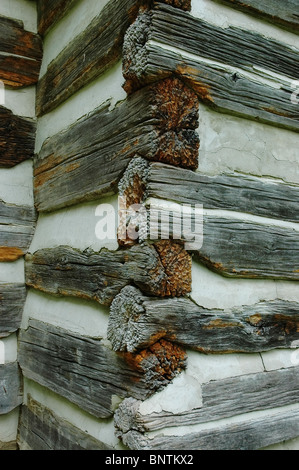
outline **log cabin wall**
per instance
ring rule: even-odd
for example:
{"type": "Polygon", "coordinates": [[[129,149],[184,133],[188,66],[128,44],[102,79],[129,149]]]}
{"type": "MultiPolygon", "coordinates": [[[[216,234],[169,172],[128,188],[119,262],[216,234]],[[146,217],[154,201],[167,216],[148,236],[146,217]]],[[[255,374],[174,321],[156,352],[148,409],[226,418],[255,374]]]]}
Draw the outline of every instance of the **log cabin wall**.
{"type": "MultiPolygon", "coordinates": [[[[18,241],[2,251],[10,258],[2,261],[0,311],[7,358],[1,391],[8,385],[12,391],[0,397],[0,446],[25,450],[109,449],[208,450],[228,449],[299,448],[298,269],[298,199],[299,195],[297,74],[299,55],[297,1],[286,2],[289,8],[269,10],[268,2],[238,2],[206,0],[166,0],[162,2],[119,0],[13,0],[22,6],[15,18],[9,1],[3,1],[1,15],[23,21],[25,30],[40,33],[26,41],[32,69],[24,78],[7,70],[7,59],[2,60],[8,99],[2,111],[10,129],[1,129],[6,167],[0,169],[3,228],[0,238],[18,241]],[[37,87],[28,80],[34,80],[34,65],[41,60],[38,38],[43,41],[43,57],[37,87]],[[191,213],[192,234],[196,237],[197,246],[185,235],[183,216],[191,213]],[[18,147],[11,147],[14,128],[22,129],[18,147]],[[132,204],[142,204],[141,218],[127,211],[132,204]],[[171,229],[160,222],[171,213],[171,229]],[[6,166],[22,154],[22,160],[6,166]]],[[[26,58],[26,51],[10,52],[7,46],[3,53],[26,58]]],[[[3,28],[17,29],[12,20],[3,22],[3,28]]]]}

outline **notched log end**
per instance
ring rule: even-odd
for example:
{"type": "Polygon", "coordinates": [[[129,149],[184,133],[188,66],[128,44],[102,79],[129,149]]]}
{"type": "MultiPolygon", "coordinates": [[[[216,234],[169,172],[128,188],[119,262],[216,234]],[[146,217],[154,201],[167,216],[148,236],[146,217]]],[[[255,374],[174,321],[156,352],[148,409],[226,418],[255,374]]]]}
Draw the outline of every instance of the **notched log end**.
{"type": "Polygon", "coordinates": [[[167,296],[178,297],[183,296],[191,292],[192,288],[192,256],[185,250],[181,244],[167,240],[163,240],[156,242],[154,246],[158,253],[167,277],[167,283],[164,291],[163,296],[167,296]]]}
{"type": "Polygon", "coordinates": [[[180,373],[186,368],[187,359],[187,355],[185,350],[179,346],[163,339],[150,346],[150,347],[141,351],[137,354],[125,353],[123,355],[128,364],[134,369],[144,374],[144,380],[151,390],[157,391],[169,383],[180,373]]]}

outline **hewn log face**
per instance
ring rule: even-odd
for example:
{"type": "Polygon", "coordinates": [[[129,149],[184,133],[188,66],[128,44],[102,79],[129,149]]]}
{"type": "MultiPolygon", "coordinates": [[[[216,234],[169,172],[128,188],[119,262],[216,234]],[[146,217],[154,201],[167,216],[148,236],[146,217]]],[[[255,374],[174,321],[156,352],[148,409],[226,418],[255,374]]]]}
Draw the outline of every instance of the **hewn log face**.
{"type": "Polygon", "coordinates": [[[151,438],[149,438],[136,431],[130,431],[122,436],[123,441],[130,449],[143,450],[219,450],[257,450],[262,448],[298,437],[299,433],[299,410],[291,410],[289,411],[282,411],[262,417],[252,417],[249,415],[247,420],[240,421],[232,424],[223,424],[196,432],[184,435],[171,436],[161,435],[151,438]]]}
{"type": "Polygon", "coordinates": [[[91,22],[89,26],[72,41],[52,62],[49,66],[46,73],[38,83],[36,108],[38,116],[46,113],[53,109],[66,100],[82,87],[86,85],[99,76],[120,59],[124,35],[126,30],[136,16],[139,8],[139,2],[135,0],[111,0],[103,9],[101,13],[91,22]]]}
{"type": "Polygon", "coordinates": [[[19,21],[14,20],[4,17],[0,17],[0,80],[7,86],[19,88],[19,87],[36,84],[38,80],[42,56],[42,42],[39,35],[24,30],[23,23],[19,21]]]}
{"type": "Polygon", "coordinates": [[[117,192],[117,184],[131,158],[137,153],[151,160],[156,160],[193,169],[198,166],[198,157],[199,139],[196,130],[198,126],[198,100],[194,93],[178,80],[171,78],[143,89],[136,93],[111,111],[107,104],[85,119],[74,125],[64,132],[54,136],[45,142],[35,164],[34,180],[36,207],[41,211],[48,211],[117,192]]]}
{"type": "Polygon", "coordinates": [[[155,11],[141,14],[127,32],[124,43],[124,54],[123,69],[126,80],[125,89],[129,93],[147,84],[175,73],[193,88],[201,100],[215,110],[260,121],[265,123],[298,131],[299,127],[298,112],[291,99],[293,91],[290,84],[277,82],[275,87],[265,84],[259,77],[247,74],[253,64],[259,67],[267,68],[294,78],[297,74],[299,53],[277,42],[265,40],[262,36],[249,33],[232,28],[224,30],[209,25],[183,12],[159,5],[155,11]],[[168,20],[163,25],[165,11],[169,17],[172,32],[170,35],[168,20]],[[178,48],[177,52],[167,49],[164,45],[178,48]],[[217,64],[207,63],[207,59],[217,60],[217,64]],[[242,46],[235,43],[240,34],[242,46]],[[205,34],[211,35],[211,41],[206,41],[205,34]],[[195,55],[200,51],[198,58],[189,54],[193,51],[195,55]],[[176,15],[180,15],[174,26],[176,15]],[[204,37],[199,40],[202,31],[204,37]],[[242,54],[236,52],[242,49],[242,54]]]}
{"type": "Polygon", "coordinates": [[[27,251],[33,237],[36,220],[36,216],[34,208],[27,206],[18,206],[5,203],[0,200],[0,261],[14,261],[23,256],[27,251]]]}
{"type": "Polygon", "coordinates": [[[298,400],[299,378],[299,368],[294,367],[287,369],[246,375],[213,381],[202,385],[202,395],[203,403],[202,407],[176,414],[165,411],[147,414],[140,412],[141,401],[131,398],[125,399],[118,409],[115,414],[115,426],[123,435],[132,429],[143,433],[161,430],[166,428],[196,425],[225,418],[230,418],[241,414],[270,409],[296,404],[298,400]]]}
{"type": "Polygon", "coordinates": [[[22,403],[22,382],[21,375],[17,362],[13,363],[8,363],[0,366],[0,415],[4,415],[9,413],[17,407],[22,403]]]}
{"type": "Polygon", "coordinates": [[[0,283],[0,338],[8,336],[19,329],[21,323],[22,315],[26,297],[26,289],[25,285],[21,284],[8,284],[0,283]]]}
{"type": "Polygon", "coordinates": [[[46,35],[49,30],[73,7],[78,0],[37,0],[38,24],[38,31],[42,36],[46,35]]]}
{"type": "Polygon", "coordinates": [[[114,353],[98,339],[88,338],[34,320],[30,320],[28,330],[20,332],[19,360],[23,373],[27,377],[61,395],[97,417],[105,418],[113,416],[113,397],[124,398],[130,396],[140,399],[148,397],[165,386],[185,367],[186,355],[180,348],[176,348],[176,358],[173,353],[175,346],[168,350],[167,343],[153,347],[148,351],[141,351],[138,356],[127,357],[114,353]]]}
{"type": "Polygon", "coordinates": [[[34,147],[36,127],[35,121],[21,117],[16,116],[9,110],[4,107],[0,106],[0,168],[7,167],[12,167],[25,160],[32,158],[34,155],[34,147]]]}
{"type": "Polygon", "coordinates": [[[178,343],[186,347],[206,353],[253,353],[266,351],[277,348],[290,348],[293,342],[299,340],[299,304],[295,302],[290,302],[279,300],[270,301],[228,310],[214,309],[207,309],[200,306],[188,299],[162,299],[146,297],[137,289],[131,286],[126,286],[111,304],[108,331],[108,337],[115,351],[124,351],[135,352],[140,349],[148,347],[161,338],[178,343]]]}
{"type": "Polygon", "coordinates": [[[299,32],[299,9],[297,0],[285,0],[283,3],[279,0],[271,0],[271,2],[267,0],[216,0],[216,1],[233,7],[237,9],[269,21],[293,32],[299,32]]]}
{"type": "Polygon", "coordinates": [[[78,450],[109,450],[109,446],[103,443],[79,429],[54,413],[54,412],[35,400],[30,396],[27,397],[27,405],[22,405],[19,428],[18,441],[20,450],[67,450],[71,451],[78,450]]]}
{"type": "Polygon", "coordinates": [[[120,250],[112,253],[105,249],[98,253],[91,251],[82,252],[68,247],[62,247],[41,250],[32,255],[27,255],[25,269],[27,285],[54,295],[66,295],[95,300],[103,305],[109,305],[122,288],[131,283],[135,284],[143,291],[150,295],[163,296],[169,296],[184,295],[191,291],[191,257],[179,247],[170,248],[167,259],[154,245],[145,245],[143,246],[135,246],[127,250],[120,250]],[[179,279],[176,271],[173,267],[177,267],[180,273],[185,275],[185,279],[179,279]],[[181,261],[182,267],[177,266],[181,261]]]}

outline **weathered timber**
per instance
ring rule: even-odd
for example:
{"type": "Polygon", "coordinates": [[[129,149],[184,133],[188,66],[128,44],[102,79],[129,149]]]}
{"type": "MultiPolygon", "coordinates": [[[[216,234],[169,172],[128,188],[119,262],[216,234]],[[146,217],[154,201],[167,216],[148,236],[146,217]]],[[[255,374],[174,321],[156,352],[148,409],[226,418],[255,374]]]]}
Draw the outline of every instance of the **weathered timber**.
{"type": "Polygon", "coordinates": [[[21,324],[22,314],[25,303],[26,297],[26,288],[24,284],[10,284],[0,283],[0,338],[8,336],[19,329],[21,324]]]}
{"type": "Polygon", "coordinates": [[[159,435],[151,438],[136,431],[130,431],[122,436],[122,440],[130,449],[139,450],[237,450],[257,450],[262,448],[298,437],[299,433],[299,412],[297,408],[289,411],[282,411],[275,413],[270,413],[264,416],[252,416],[249,414],[245,420],[230,424],[222,424],[195,432],[184,435],[179,435],[175,436],[169,435],[159,435]]]}
{"type": "MultiPolygon", "coordinates": [[[[211,35],[211,41],[206,41],[205,34],[202,40],[196,41],[197,33],[200,37],[201,26],[201,20],[195,20],[197,27],[194,32],[190,25],[185,27],[185,16],[180,18],[179,24],[173,25],[171,31],[163,32],[160,26],[153,26],[153,19],[160,16],[160,9],[167,8],[160,5],[158,11],[142,13],[126,33],[124,44],[124,53],[123,70],[126,83],[124,87],[127,92],[131,93],[144,85],[166,77],[172,74],[176,74],[193,88],[201,100],[215,110],[260,121],[265,123],[298,131],[299,127],[299,119],[297,107],[292,103],[291,96],[294,91],[290,82],[283,82],[273,79],[273,83],[266,84],[257,74],[247,73],[252,64],[258,67],[268,68],[271,75],[273,69],[289,76],[297,75],[298,65],[289,68],[286,62],[294,60],[297,65],[299,55],[297,51],[285,50],[283,45],[272,41],[266,44],[264,39],[260,36],[245,39],[238,50],[232,39],[240,33],[236,30],[223,30],[216,28],[211,35]],[[193,34],[194,54],[190,54],[193,42],[184,37],[186,28],[186,34],[193,34]],[[250,46],[251,39],[260,49],[259,55],[250,46]],[[278,64],[280,53],[284,64],[278,64]],[[221,40],[219,44],[216,38],[220,34],[221,40]],[[210,53],[211,43],[215,42],[214,46],[210,53]],[[271,64],[271,60],[274,56],[277,58],[271,64]],[[183,30],[181,38],[179,32],[183,30]],[[177,48],[176,52],[173,47],[177,48]],[[213,62],[216,57],[217,61],[213,62]]],[[[170,22],[175,18],[175,12],[170,15],[170,22]]],[[[189,18],[188,14],[180,12],[180,15],[185,15],[189,18]]],[[[168,23],[165,27],[169,29],[168,23]]],[[[204,22],[202,26],[204,32],[204,22]]]]}
{"type": "Polygon", "coordinates": [[[186,298],[162,299],[144,296],[139,289],[132,286],[126,286],[115,298],[111,305],[108,329],[108,336],[114,350],[134,352],[147,347],[162,338],[205,353],[230,353],[234,352],[251,353],[266,351],[277,348],[290,348],[293,342],[299,340],[299,303],[276,300],[225,310],[204,308],[186,298]]]}
{"type": "Polygon", "coordinates": [[[13,363],[8,363],[0,366],[0,415],[4,415],[8,413],[18,407],[22,402],[22,384],[21,375],[17,362],[13,363]]]}
{"type": "Polygon", "coordinates": [[[83,336],[34,320],[30,320],[28,329],[20,332],[19,355],[19,361],[24,375],[42,385],[59,394],[86,411],[97,417],[105,418],[113,416],[113,401],[115,397],[124,398],[131,396],[140,399],[148,397],[165,386],[185,367],[186,355],[182,349],[165,341],[152,346],[149,350],[142,351],[137,355],[128,354],[124,356],[117,354],[110,349],[100,340],[83,336]]]}
{"type": "Polygon", "coordinates": [[[96,439],[90,435],[66,421],[51,410],[35,400],[29,395],[27,398],[27,404],[22,406],[18,436],[18,441],[20,450],[68,450],[110,450],[109,446],[96,439]]]}
{"type": "MultiPolygon", "coordinates": [[[[38,6],[38,32],[43,36],[67,13],[68,13],[78,0],[38,0],[37,4],[38,6]]],[[[191,10],[191,0],[163,0],[163,3],[169,4],[177,8],[187,11],[191,10]]],[[[154,2],[147,0],[142,1],[140,0],[135,0],[136,8],[143,4],[150,7],[154,2]]]]}
{"type": "Polygon", "coordinates": [[[45,142],[35,163],[34,182],[36,206],[39,211],[49,211],[77,203],[117,192],[117,184],[131,158],[137,153],[149,159],[193,169],[198,165],[199,138],[196,130],[198,126],[198,100],[196,94],[176,78],[169,78],[139,91],[110,111],[108,103],[64,132],[54,136],[45,142]]]}
{"type": "Polygon", "coordinates": [[[230,418],[241,414],[270,409],[286,406],[298,403],[299,379],[299,368],[294,367],[287,369],[259,373],[213,381],[202,385],[202,391],[203,407],[179,413],[172,413],[165,411],[150,413],[146,414],[140,410],[142,402],[132,398],[125,399],[116,411],[114,420],[116,428],[122,433],[135,430],[143,433],[184,426],[191,426],[226,418],[230,418]]]}
{"type": "Polygon", "coordinates": [[[36,109],[39,116],[48,112],[56,107],[67,99],[82,87],[86,85],[103,73],[120,59],[124,35],[126,30],[136,16],[139,8],[139,2],[135,0],[110,0],[97,17],[93,19],[89,26],[72,41],[50,64],[45,75],[40,79],[37,89],[37,96],[36,109]]]}
{"type": "Polygon", "coordinates": [[[299,280],[298,256],[299,248],[298,230],[291,224],[281,225],[273,220],[273,226],[269,221],[262,218],[237,215],[228,212],[220,214],[215,211],[205,211],[196,208],[186,212],[182,205],[159,199],[149,198],[146,203],[148,223],[147,238],[153,241],[169,239],[185,242],[185,249],[194,253],[201,262],[214,271],[228,277],[272,279],[299,280]]]}
{"type": "Polygon", "coordinates": [[[299,6],[297,0],[286,0],[282,2],[278,0],[217,0],[216,1],[230,6],[268,21],[293,32],[299,32],[299,6]]]}
{"type": "Polygon", "coordinates": [[[61,20],[64,15],[75,5],[78,0],[37,0],[38,26],[38,31],[40,35],[44,36],[57,22],[61,20]]]}
{"type": "Polygon", "coordinates": [[[0,17],[0,80],[7,86],[16,88],[24,86],[36,84],[38,80],[42,56],[42,42],[39,35],[31,32],[24,31],[23,22],[4,17],[0,17]]]}
{"type": "Polygon", "coordinates": [[[271,218],[293,222],[299,222],[299,187],[278,181],[238,174],[223,174],[211,176],[160,163],[152,163],[141,157],[135,157],[129,164],[119,184],[119,193],[121,197],[125,198],[127,209],[133,204],[140,204],[145,202],[147,198],[155,198],[169,200],[176,203],[193,205],[202,204],[205,209],[220,209],[246,213],[271,218]]]}
{"type": "Polygon", "coordinates": [[[26,255],[25,272],[27,285],[54,295],[66,295],[95,300],[103,305],[109,305],[122,288],[131,283],[135,284],[143,291],[150,295],[163,296],[178,296],[188,294],[191,290],[191,259],[188,253],[177,247],[168,247],[167,256],[161,252],[163,248],[158,245],[135,246],[127,250],[121,250],[114,252],[103,249],[98,253],[87,250],[83,252],[67,247],[61,247],[41,250],[32,255],[26,255]]]}
{"type": "Polygon", "coordinates": [[[0,451],[7,451],[18,450],[18,446],[16,441],[14,441],[4,442],[0,441],[0,451]]]}
{"type": "Polygon", "coordinates": [[[36,216],[34,208],[27,206],[17,206],[12,204],[8,204],[0,200],[0,261],[14,261],[22,256],[27,252],[33,237],[36,220],[36,216]]]}
{"type": "Polygon", "coordinates": [[[0,106],[0,168],[7,167],[12,167],[25,160],[32,158],[34,155],[34,144],[35,140],[36,124],[34,120],[16,116],[9,110],[2,106],[0,106]]]}

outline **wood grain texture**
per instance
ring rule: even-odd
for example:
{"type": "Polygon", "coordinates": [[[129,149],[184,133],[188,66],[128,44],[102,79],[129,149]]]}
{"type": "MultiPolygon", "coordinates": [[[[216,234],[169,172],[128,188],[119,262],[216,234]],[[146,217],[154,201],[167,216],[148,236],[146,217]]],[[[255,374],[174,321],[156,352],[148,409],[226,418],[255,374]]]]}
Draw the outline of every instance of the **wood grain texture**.
{"type": "Polygon", "coordinates": [[[285,0],[283,3],[279,0],[270,0],[272,1],[264,0],[216,0],[216,1],[232,7],[249,14],[268,21],[293,32],[299,32],[299,6],[297,0],[285,0]]]}
{"type": "Polygon", "coordinates": [[[0,261],[14,261],[24,255],[28,250],[33,237],[36,221],[36,216],[34,208],[27,206],[19,206],[11,204],[8,204],[0,200],[0,261]]]}
{"type": "Polygon", "coordinates": [[[125,399],[116,412],[114,419],[117,431],[124,434],[131,430],[135,430],[143,433],[184,426],[191,426],[233,417],[238,415],[255,411],[268,410],[298,403],[299,373],[298,366],[292,368],[228,378],[209,382],[202,385],[202,396],[203,404],[201,408],[191,409],[181,413],[172,413],[164,411],[152,413],[141,413],[140,409],[142,402],[132,398],[125,399]]]}
{"type": "MultiPolygon", "coordinates": [[[[298,65],[289,67],[285,62],[292,59],[282,45],[276,42],[264,44],[264,39],[260,37],[247,38],[242,45],[235,46],[231,35],[238,37],[239,31],[213,30],[209,43],[204,37],[202,41],[197,41],[197,33],[200,37],[200,24],[187,13],[172,10],[168,20],[172,23],[178,12],[181,20],[169,30],[168,24],[165,32],[160,25],[153,26],[153,19],[160,15],[159,11],[167,7],[159,5],[158,10],[141,14],[127,32],[124,43],[124,54],[123,69],[126,82],[125,88],[127,92],[131,93],[142,86],[175,73],[194,89],[201,101],[218,111],[260,121],[265,123],[298,131],[299,126],[298,111],[291,100],[292,93],[291,82],[282,84],[277,81],[272,85],[264,83],[257,75],[251,75],[247,73],[254,60],[254,65],[278,71],[288,76],[297,74],[298,65]],[[269,49],[282,57],[282,64],[277,56],[271,65],[272,52],[267,59],[263,55],[263,51],[269,49]],[[185,37],[185,14],[190,22],[196,21],[194,32],[191,26],[187,28],[185,37]],[[252,40],[261,49],[259,58],[250,46],[252,40]],[[189,34],[193,37],[193,43],[187,39],[189,34]],[[217,41],[218,32],[221,38],[219,45],[217,41]],[[172,45],[178,50],[166,48],[172,45]],[[208,62],[207,59],[216,60],[216,62],[208,62]],[[189,53],[194,46],[194,54],[189,53]],[[239,59],[234,57],[236,52],[239,59]]],[[[295,54],[294,63],[298,63],[299,52],[290,50],[290,55],[295,54]]]]}
{"type": "Polygon", "coordinates": [[[37,18],[38,26],[38,31],[40,35],[45,36],[51,28],[53,28],[55,24],[61,20],[65,14],[69,12],[74,5],[79,1],[77,0],[37,0],[37,6],[38,20],[37,18]]]}
{"type": "Polygon", "coordinates": [[[38,117],[52,110],[67,99],[82,87],[86,85],[103,73],[120,59],[124,34],[126,30],[137,14],[139,6],[139,2],[135,0],[110,0],[105,6],[99,15],[91,21],[88,27],[73,40],[50,64],[45,75],[40,79],[37,89],[37,95],[36,108],[38,117]]]}
{"type": "Polygon", "coordinates": [[[132,282],[149,295],[168,296],[184,295],[191,291],[191,257],[186,253],[181,253],[179,257],[184,267],[183,257],[187,257],[188,271],[184,266],[185,279],[178,280],[176,271],[172,271],[168,264],[175,263],[178,256],[177,250],[170,251],[170,256],[168,261],[160,254],[154,245],[141,246],[137,245],[127,250],[122,250],[111,252],[105,249],[98,253],[87,250],[83,252],[67,247],[61,247],[41,250],[32,255],[27,255],[25,270],[27,285],[54,295],[66,295],[95,300],[101,304],[109,305],[122,288],[132,282]]]}
{"type": "Polygon", "coordinates": [[[0,451],[7,451],[18,450],[18,446],[16,441],[2,442],[0,440],[0,451]]]}
{"type": "Polygon", "coordinates": [[[12,167],[28,159],[33,158],[34,154],[34,148],[36,128],[36,124],[34,120],[16,116],[9,110],[2,106],[0,106],[0,168],[7,168],[12,167]]]}
{"type": "Polygon", "coordinates": [[[65,450],[69,451],[88,450],[110,450],[109,446],[101,442],[85,432],[71,424],[56,414],[51,410],[35,400],[29,395],[27,398],[27,404],[22,406],[20,418],[18,437],[18,442],[20,450],[44,450],[49,451],[53,450],[60,451],[65,450]]]}
{"type": "Polygon", "coordinates": [[[180,168],[176,168],[170,165],[155,162],[151,163],[141,157],[135,157],[129,164],[119,184],[119,195],[126,199],[127,206],[144,203],[148,197],[168,200],[176,203],[193,205],[202,204],[205,209],[221,209],[226,210],[293,222],[299,222],[299,186],[291,185],[279,181],[239,174],[222,174],[211,176],[180,168]]]}
{"type": "Polygon", "coordinates": [[[112,416],[114,411],[113,406],[114,397],[124,398],[130,396],[140,399],[148,397],[165,386],[185,367],[186,357],[184,351],[166,342],[154,345],[150,350],[142,351],[138,355],[122,356],[117,354],[103,344],[101,340],[86,337],[34,320],[30,320],[28,329],[20,332],[19,361],[24,375],[76,404],[82,409],[97,417],[106,418],[112,416]]]}
{"type": "Polygon", "coordinates": [[[250,415],[237,423],[216,425],[208,429],[179,436],[160,435],[150,438],[136,431],[130,431],[122,436],[123,441],[130,449],[137,450],[210,450],[256,450],[285,441],[297,438],[299,434],[299,412],[297,409],[288,411],[278,411],[262,417],[251,417],[250,415]]]}
{"type": "Polygon", "coordinates": [[[36,84],[38,80],[42,57],[42,43],[40,35],[24,30],[23,22],[4,17],[0,17],[0,79],[6,86],[16,88],[36,84]]]}
{"type": "Polygon", "coordinates": [[[224,310],[203,308],[187,298],[161,299],[144,296],[139,289],[132,286],[126,286],[115,298],[111,305],[108,329],[108,337],[115,351],[124,351],[135,352],[139,349],[146,348],[162,337],[168,341],[176,342],[187,348],[194,349],[208,354],[213,353],[251,353],[262,352],[278,348],[290,348],[293,342],[299,340],[299,303],[276,300],[224,310]]]}
{"type": "Polygon", "coordinates": [[[17,362],[13,363],[8,363],[0,366],[0,416],[7,414],[12,411],[19,406],[22,402],[22,380],[20,371],[17,362]]]}
{"type": "Polygon", "coordinates": [[[22,316],[23,309],[25,304],[26,296],[26,288],[24,284],[14,284],[0,283],[0,338],[6,337],[15,332],[20,328],[22,316]]]}
{"type": "Polygon", "coordinates": [[[127,165],[136,152],[151,160],[157,160],[189,168],[196,168],[198,164],[199,137],[196,131],[198,124],[198,100],[195,94],[179,80],[170,78],[145,88],[131,96],[111,111],[107,103],[89,116],[71,127],[64,132],[54,136],[45,142],[35,163],[34,182],[36,207],[40,211],[49,211],[117,192],[117,185],[127,165]]]}

